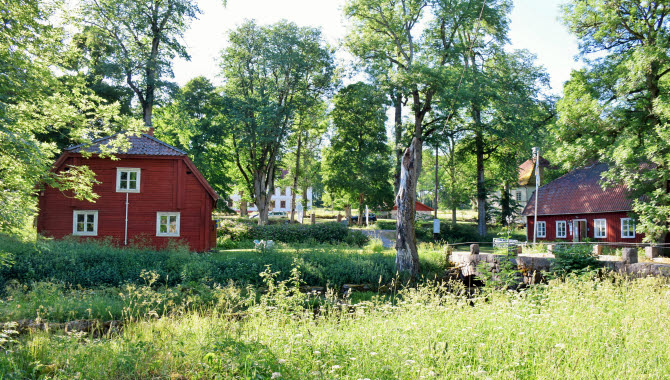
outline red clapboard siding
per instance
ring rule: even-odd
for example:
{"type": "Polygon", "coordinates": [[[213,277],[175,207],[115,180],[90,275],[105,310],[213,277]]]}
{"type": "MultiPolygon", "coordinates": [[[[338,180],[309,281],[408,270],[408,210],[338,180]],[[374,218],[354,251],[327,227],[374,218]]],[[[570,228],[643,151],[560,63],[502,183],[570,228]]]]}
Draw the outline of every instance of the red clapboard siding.
{"type": "Polygon", "coordinates": [[[89,159],[82,159],[78,154],[66,153],[59,161],[56,171],[63,171],[70,165],[88,165],[100,183],[94,186],[94,190],[100,197],[94,202],[81,201],[48,186],[39,196],[38,232],[57,238],[62,238],[73,233],[73,211],[78,210],[98,210],[98,234],[95,238],[110,238],[122,246],[124,241],[126,193],[116,192],[116,174],[118,168],[141,168],[140,193],[128,193],[128,244],[136,239],[148,242],[157,248],[164,248],[169,241],[176,240],[187,243],[192,251],[206,251],[214,247],[215,243],[211,238],[211,213],[216,201],[213,191],[205,186],[201,175],[186,156],[121,156],[120,160],[101,159],[96,156],[89,159]],[[180,212],[180,237],[156,237],[157,212],[180,212]]]}
{"type": "MultiPolygon", "coordinates": [[[[546,222],[546,238],[537,238],[538,241],[573,241],[573,236],[571,233],[569,225],[574,219],[586,219],[587,231],[587,237],[595,242],[620,243],[640,243],[645,235],[636,232],[635,238],[622,238],[621,233],[621,218],[630,218],[630,214],[626,212],[612,212],[610,213],[586,214],[562,215],[538,215],[537,222],[546,222]],[[607,233],[605,238],[594,238],[594,219],[606,219],[607,233]],[[567,221],[567,236],[565,239],[556,237],[557,231],[556,221],[567,221]]],[[[534,217],[530,214],[527,218],[527,237],[529,241],[533,241],[534,227],[534,217]]]]}

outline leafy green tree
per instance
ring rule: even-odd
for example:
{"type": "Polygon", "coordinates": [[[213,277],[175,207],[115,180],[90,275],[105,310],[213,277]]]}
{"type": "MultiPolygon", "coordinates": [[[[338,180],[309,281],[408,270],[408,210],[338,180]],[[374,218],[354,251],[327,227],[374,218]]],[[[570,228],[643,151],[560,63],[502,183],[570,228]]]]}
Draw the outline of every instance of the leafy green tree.
{"type": "Polygon", "coordinates": [[[579,39],[580,54],[587,63],[587,68],[573,72],[570,81],[564,86],[564,96],[558,104],[559,121],[554,131],[557,141],[556,154],[566,169],[594,160],[609,162],[611,166],[604,179],[604,186],[624,184],[633,192],[634,211],[639,217],[638,230],[645,233],[645,239],[651,241],[662,239],[668,233],[670,217],[670,144],[670,80],[670,29],[668,23],[670,1],[620,1],[589,0],[585,1],[572,1],[563,7],[564,19],[570,29],[579,39]]]}
{"type": "Polygon", "coordinates": [[[259,211],[259,224],[267,224],[269,207],[279,163],[286,148],[286,142],[294,127],[297,112],[332,89],[334,76],[333,52],[324,42],[318,29],[303,27],[284,21],[268,26],[260,26],[252,21],[248,21],[229,34],[230,45],[224,51],[221,58],[221,65],[226,82],[225,92],[228,109],[226,115],[232,143],[235,163],[259,211]]]}
{"type": "Polygon", "coordinates": [[[209,80],[204,77],[196,77],[181,88],[170,103],[157,109],[155,115],[156,137],[187,152],[189,156],[208,181],[221,197],[225,200],[230,192],[231,179],[228,174],[233,169],[230,163],[232,158],[222,113],[224,105],[223,98],[209,80]]]}
{"type": "MultiPolygon", "coordinates": [[[[63,44],[64,30],[53,26],[48,21],[55,10],[38,1],[25,0],[0,3],[0,11],[3,21],[0,25],[0,232],[14,232],[24,227],[36,211],[35,195],[43,185],[49,185],[64,191],[71,191],[71,196],[80,199],[95,200],[96,196],[92,191],[92,186],[95,182],[94,174],[87,166],[72,167],[67,171],[57,174],[50,171],[54,159],[60,150],[58,145],[43,136],[63,134],[66,141],[81,143],[122,130],[128,133],[136,133],[140,130],[138,124],[126,117],[119,117],[119,104],[108,104],[89,90],[79,76],[55,75],[55,71],[66,71],[62,59],[67,49],[63,44]]],[[[119,138],[102,152],[102,156],[109,156],[117,149],[127,146],[127,139],[119,138]]]]}
{"type": "Polygon", "coordinates": [[[382,96],[370,85],[359,82],[341,89],[334,99],[334,109],[331,114],[333,125],[333,135],[330,140],[330,147],[325,149],[323,165],[324,184],[329,192],[343,195],[358,208],[360,225],[363,221],[363,211],[366,204],[375,207],[390,207],[392,200],[391,169],[390,152],[387,143],[385,126],[386,116],[382,96]]]}
{"type": "Polygon", "coordinates": [[[189,0],[82,0],[81,18],[84,24],[90,27],[90,35],[103,36],[113,47],[113,54],[105,56],[108,65],[120,67],[126,83],[132,90],[142,108],[143,119],[146,126],[152,126],[152,114],[157,92],[170,85],[165,79],[172,76],[172,62],[177,57],[190,59],[182,40],[185,31],[191,22],[200,12],[196,3],[189,0]]]}

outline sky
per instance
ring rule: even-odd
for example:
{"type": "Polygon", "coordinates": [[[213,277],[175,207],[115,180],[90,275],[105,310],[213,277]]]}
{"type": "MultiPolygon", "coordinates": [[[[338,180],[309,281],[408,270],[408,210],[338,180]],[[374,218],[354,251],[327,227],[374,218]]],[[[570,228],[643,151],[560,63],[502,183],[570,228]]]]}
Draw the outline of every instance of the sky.
{"type": "MultiPolygon", "coordinates": [[[[199,0],[198,4],[202,11],[199,19],[194,21],[185,35],[185,42],[191,57],[190,61],[179,59],[174,64],[175,81],[181,86],[194,77],[202,75],[210,79],[217,85],[221,84],[218,63],[221,50],[226,46],[227,33],[248,19],[254,19],[260,24],[269,24],[285,19],[302,26],[320,27],[326,40],[336,46],[346,35],[346,25],[341,10],[345,0],[228,0],[225,8],[222,0],[199,0]]],[[[526,49],[537,56],[537,64],[543,66],[550,75],[552,92],[558,95],[562,93],[563,83],[568,80],[572,69],[579,68],[579,64],[574,58],[577,53],[577,42],[560,20],[560,5],[566,0],[514,0],[514,8],[510,16],[511,21],[509,35],[512,49],[526,49]]]]}

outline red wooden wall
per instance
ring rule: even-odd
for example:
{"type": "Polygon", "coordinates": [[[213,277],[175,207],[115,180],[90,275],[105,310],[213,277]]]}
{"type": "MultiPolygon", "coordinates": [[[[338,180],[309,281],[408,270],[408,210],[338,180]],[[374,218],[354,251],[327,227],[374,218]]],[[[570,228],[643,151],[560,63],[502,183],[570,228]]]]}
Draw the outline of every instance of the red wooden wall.
{"type": "Polygon", "coordinates": [[[111,237],[121,247],[124,243],[125,211],[126,193],[116,192],[117,167],[141,168],[140,193],[128,193],[128,244],[135,240],[145,240],[158,249],[164,248],[171,239],[187,243],[192,251],[206,251],[214,247],[212,243],[211,216],[215,201],[196,177],[196,173],[189,168],[183,156],[122,156],[118,161],[96,158],[84,159],[75,155],[67,158],[57,171],[61,171],[69,165],[88,165],[96,174],[96,179],[101,183],[94,186],[94,190],[100,197],[94,202],[79,201],[55,189],[48,187],[41,193],[39,199],[38,232],[46,236],[62,238],[73,233],[73,210],[98,210],[98,234],[95,238],[111,237]],[[180,212],[180,237],[156,237],[156,212],[180,212]]]}
{"type": "MultiPolygon", "coordinates": [[[[538,215],[537,222],[546,221],[546,238],[537,238],[538,241],[573,241],[573,236],[571,233],[569,225],[576,219],[586,219],[587,231],[587,237],[594,242],[598,241],[612,243],[638,243],[642,242],[643,234],[636,232],[635,238],[621,238],[621,218],[630,218],[630,214],[626,212],[612,212],[614,213],[591,214],[559,215],[550,215],[548,216],[538,215]],[[594,219],[606,219],[607,227],[607,231],[606,238],[594,238],[594,219]],[[556,224],[557,221],[567,221],[567,238],[556,238],[557,229],[556,224]]],[[[531,215],[527,217],[527,235],[528,241],[532,241],[534,232],[534,217],[531,215]]]]}

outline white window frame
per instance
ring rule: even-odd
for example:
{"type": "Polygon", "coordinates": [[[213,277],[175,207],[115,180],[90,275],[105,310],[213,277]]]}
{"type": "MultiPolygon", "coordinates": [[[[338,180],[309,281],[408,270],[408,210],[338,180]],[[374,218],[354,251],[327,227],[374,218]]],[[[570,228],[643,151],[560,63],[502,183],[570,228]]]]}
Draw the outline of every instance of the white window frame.
{"type": "Polygon", "coordinates": [[[540,238],[546,238],[546,222],[544,221],[538,221],[536,230],[537,232],[537,237],[540,238]],[[540,226],[543,226],[543,232],[541,235],[541,231],[540,226]]]}
{"type": "Polygon", "coordinates": [[[595,219],[593,220],[594,234],[594,238],[607,238],[607,220],[605,219],[595,219]],[[599,229],[597,223],[599,222],[603,222],[604,224],[604,235],[599,235],[599,229]]]}
{"type": "Polygon", "coordinates": [[[117,168],[116,187],[116,192],[129,193],[139,193],[141,186],[141,168],[117,168]],[[129,182],[129,177],[131,172],[137,173],[136,185],[136,189],[123,189],[120,187],[121,181],[121,174],[124,172],[128,173],[128,177],[127,181],[129,182]]]}
{"type": "MultiPolygon", "coordinates": [[[[98,236],[98,210],[73,210],[73,223],[72,234],[75,236],[98,236]],[[78,215],[84,215],[86,219],[86,215],[94,214],[93,231],[77,231],[77,219],[78,215]]],[[[86,226],[86,220],[84,225],[86,226]]]]}
{"type": "Polygon", "coordinates": [[[518,202],[522,202],[522,192],[519,190],[517,190],[515,196],[515,200],[518,202]]]}
{"type": "Polygon", "coordinates": [[[636,236],[635,227],[635,223],[633,219],[631,218],[621,218],[621,238],[635,238],[636,236]],[[629,223],[629,228],[628,232],[630,233],[630,226],[632,223],[632,235],[624,235],[624,221],[628,221],[629,223]]]}
{"type": "Polygon", "coordinates": [[[567,222],[565,221],[556,221],[556,238],[567,238],[567,222]],[[562,224],[563,226],[563,233],[561,236],[560,231],[561,231],[559,225],[562,224]]]}
{"type": "MultiPolygon", "coordinates": [[[[156,227],[156,236],[163,237],[180,237],[180,212],[157,212],[156,227]],[[170,233],[170,232],[163,233],[160,231],[161,223],[161,216],[171,217],[169,216],[176,216],[176,233],[170,233]]],[[[168,220],[168,227],[169,225],[169,218],[168,220]]],[[[169,227],[168,230],[169,231],[169,227]]]]}

